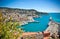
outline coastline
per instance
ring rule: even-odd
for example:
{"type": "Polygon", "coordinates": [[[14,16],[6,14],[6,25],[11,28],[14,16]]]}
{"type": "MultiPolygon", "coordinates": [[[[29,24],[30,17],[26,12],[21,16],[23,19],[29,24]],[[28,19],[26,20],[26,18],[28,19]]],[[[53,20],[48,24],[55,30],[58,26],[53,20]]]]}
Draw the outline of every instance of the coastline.
{"type": "Polygon", "coordinates": [[[24,25],[29,23],[30,22],[40,22],[35,20],[34,20],[32,16],[29,16],[27,21],[22,21],[22,24],[20,25],[24,25]]]}

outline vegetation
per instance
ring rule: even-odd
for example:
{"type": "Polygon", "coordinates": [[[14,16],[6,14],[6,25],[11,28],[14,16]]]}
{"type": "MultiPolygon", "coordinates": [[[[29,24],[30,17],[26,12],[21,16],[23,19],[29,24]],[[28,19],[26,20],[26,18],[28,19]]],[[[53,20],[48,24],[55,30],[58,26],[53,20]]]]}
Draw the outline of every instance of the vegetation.
{"type": "Polygon", "coordinates": [[[19,26],[18,22],[12,22],[11,20],[12,18],[9,19],[9,22],[5,22],[5,19],[7,18],[3,17],[3,16],[1,12],[0,13],[0,39],[19,39],[23,31],[22,32],[21,28],[17,28],[17,26],[19,26]]]}

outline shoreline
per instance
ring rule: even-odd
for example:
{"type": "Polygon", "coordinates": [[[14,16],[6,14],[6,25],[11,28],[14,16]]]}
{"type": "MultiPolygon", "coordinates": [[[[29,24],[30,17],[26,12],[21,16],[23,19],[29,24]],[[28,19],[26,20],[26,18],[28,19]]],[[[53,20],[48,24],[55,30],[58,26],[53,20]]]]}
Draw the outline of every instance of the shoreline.
{"type": "Polygon", "coordinates": [[[38,24],[39,21],[34,20],[32,16],[29,16],[27,21],[22,21],[22,24],[20,25],[25,25],[31,22],[37,22],[38,24]]]}

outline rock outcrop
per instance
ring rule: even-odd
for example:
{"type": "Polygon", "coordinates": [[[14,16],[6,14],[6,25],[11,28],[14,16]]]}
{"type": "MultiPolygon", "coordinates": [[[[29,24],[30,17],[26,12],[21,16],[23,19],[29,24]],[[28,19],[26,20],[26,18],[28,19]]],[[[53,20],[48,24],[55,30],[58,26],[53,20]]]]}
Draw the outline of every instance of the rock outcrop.
{"type": "Polygon", "coordinates": [[[50,34],[50,35],[55,34],[57,35],[60,30],[60,24],[53,21],[52,18],[50,18],[50,22],[47,24],[49,25],[47,29],[45,30],[51,33],[50,34]]]}

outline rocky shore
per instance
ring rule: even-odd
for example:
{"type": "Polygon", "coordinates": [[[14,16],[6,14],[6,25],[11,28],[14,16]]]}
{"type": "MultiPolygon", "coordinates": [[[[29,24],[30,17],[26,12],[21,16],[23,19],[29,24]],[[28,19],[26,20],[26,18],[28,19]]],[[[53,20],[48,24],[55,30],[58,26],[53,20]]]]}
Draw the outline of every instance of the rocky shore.
{"type": "Polygon", "coordinates": [[[28,24],[28,22],[36,22],[33,18],[31,15],[30,18],[29,16],[27,21],[22,21],[21,24],[22,25],[28,24]]]}

